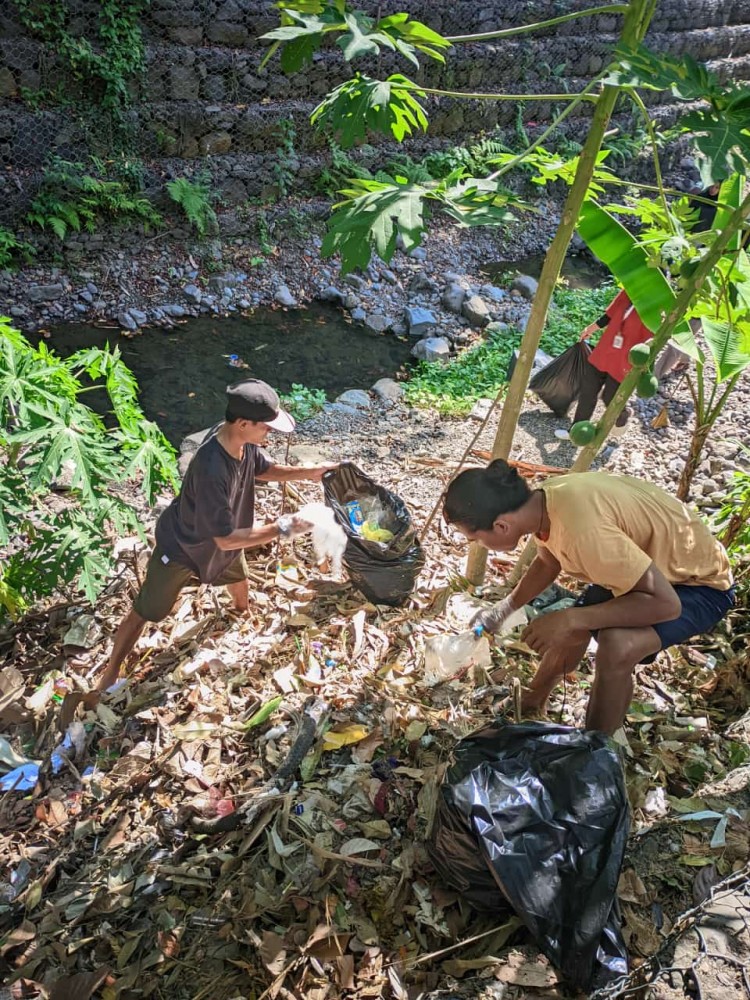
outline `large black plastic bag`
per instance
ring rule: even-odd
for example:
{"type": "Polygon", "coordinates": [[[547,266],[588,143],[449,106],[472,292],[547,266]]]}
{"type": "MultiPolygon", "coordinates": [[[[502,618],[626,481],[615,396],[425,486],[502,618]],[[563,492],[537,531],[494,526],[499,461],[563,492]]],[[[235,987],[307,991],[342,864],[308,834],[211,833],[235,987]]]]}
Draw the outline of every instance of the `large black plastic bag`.
{"type": "Polygon", "coordinates": [[[523,920],[538,945],[573,988],[588,990],[596,976],[598,984],[627,973],[627,954],[619,927],[616,893],[629,827],[629,812],[622,770],[616,749],[604,734],[541,723],[507,724],[498,722],[463,739],[454,750],[454,762],[444,780],[430,846],[432,860],[440,875],[478,909],[507,909],[508,903],[523,920]]]}
{"type": "Polygon", "coordinates": [[[530,379],[529,386],[558,417],[565,417],[572,403],[579,398],[588,357],[591,351],[590,345],[580,340],[554,359],[544,368],[530,379]]]}
{"type": "Polygon", "coordinates": [[[424,563],[424,554],[404,501],[398,496],[375,482],[352,463],[346,462],[322,476],[326,503],[333,509],[337,520],[349,538],[343,559],[352,582],[372,602],[395,606],[403,604],[411,593],[424,563]],[[363,538],[353,530],[344,505],[353,500],[362,500],[369,497],[376,497],[387,512],[387,523],[381,524],[395,535],[393,540],[386,545],[363,538]]]}

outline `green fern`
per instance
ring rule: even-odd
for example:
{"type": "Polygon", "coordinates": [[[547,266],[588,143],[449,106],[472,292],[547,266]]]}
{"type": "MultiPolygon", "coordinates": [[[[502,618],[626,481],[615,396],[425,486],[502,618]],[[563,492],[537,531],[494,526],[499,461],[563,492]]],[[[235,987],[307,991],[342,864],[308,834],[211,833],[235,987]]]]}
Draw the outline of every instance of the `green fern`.
{"type": "Polygon", "coordinates": [[[189,221],[202,237],[216,225],[216,215],[211,205],[211,192],[207,183],[201,180],[192,181],[185,177],[181,177],[167,183],[167,190],[171,199],[181,208],[189,221]]]}
{"type": "Polygon", "coordinates": [[[0,270],[12,268],[20,261],[28,262],[35,252],[33,247],[25,241],[20,240],[10,231],[0,226],[0,270]]]}

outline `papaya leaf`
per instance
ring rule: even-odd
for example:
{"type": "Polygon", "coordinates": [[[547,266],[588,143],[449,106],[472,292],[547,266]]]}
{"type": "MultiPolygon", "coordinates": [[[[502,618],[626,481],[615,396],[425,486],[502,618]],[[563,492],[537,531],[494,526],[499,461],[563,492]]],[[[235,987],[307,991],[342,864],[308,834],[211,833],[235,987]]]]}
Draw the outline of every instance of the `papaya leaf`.
{"type": "Polygon", "coordinates": [[[639,87],[660,91],[671,90],[674,95],[685,100],[709,100],[723,91],[716,75],[697,62],[688,54],[679,59],[651,52],[646,46],[640,45],[634,48],[619,46],[615,51],[615,64],[605,79],[606,83],[620,87],[639,87]]]}
{"type": "Polygon", "coordinates": [[[423,108],[413,94],[425,97],[421,91],[408,89],[414,87],[410,80],[399,74],[394,74],[384,81],[375,80],[359,74],[335,88],[311,114],[311,123],[330,130],[343,148],[349,148],[358,140],[365,138],[368,129],[386,134],[392,134],[399,142],[418,129],[426,131],[428,123],[423,108]]]}
{"type": "Polygon", "coordinates": [[[356,180],[349,182],[354,186],[342,192],[348,199],[336,206],[328,224],[328,232],[323,241],[321,252],[325,258],[340,251],[342,272],[346,274],[358,267],[366,267],[373,250],[386,262],[390,261],[395,251],[397,237],[400,232],[406,252],[418,245],[425,226],[425,211],[424,200],[428,192],[423,186],[415,184],[388,184],[370,180],[356,180]]]}
{"type": "Polygon", "coordinates": [[[708,184],[724,180],[736,172],[746,174],[750,160],[750,131],[747,126],[750,119],[750,112],[727,109],[702,108],[692,111],[681,118],[679,124],[684,131],[694,133],[694,142],[705,159],[700,165],[702,180],[708,184]]]}

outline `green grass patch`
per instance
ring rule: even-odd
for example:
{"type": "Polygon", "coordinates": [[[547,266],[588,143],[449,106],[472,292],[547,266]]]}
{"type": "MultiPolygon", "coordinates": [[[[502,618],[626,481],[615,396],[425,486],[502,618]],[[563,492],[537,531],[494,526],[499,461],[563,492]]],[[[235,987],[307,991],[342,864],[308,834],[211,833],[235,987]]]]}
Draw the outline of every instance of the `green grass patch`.
{"type": "MultiPolygon", "coordinates": [[[[443,415],[462,416],[468,414],[479,398],[494,398],[506,382],[507,371],[513,350],[521,343],[521,332],[511,328],[496,334],[491,334],[485,342],[462,353],[453,361],[446,364],[435,362],[419,362],[412,377],[405,386],[407,403],[417,407],[434,409],[443,415]]],[[[583,328],[602,314],[614,296],[615,288],[609,284],[594,289],[572,289],[561,285],[556,292],[540,347],[551,356],[559,354],[578,339],[583,328]]]]}

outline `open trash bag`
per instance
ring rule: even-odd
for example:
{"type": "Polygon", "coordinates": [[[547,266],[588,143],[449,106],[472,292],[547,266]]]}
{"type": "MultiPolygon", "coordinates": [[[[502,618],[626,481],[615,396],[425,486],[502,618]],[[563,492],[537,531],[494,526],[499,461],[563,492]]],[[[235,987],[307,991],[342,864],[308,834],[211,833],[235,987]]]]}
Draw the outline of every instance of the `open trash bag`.
{"type": "Polygon", "coordinates": [[[424,564],[424,554],[405,503],[400,497],[378,484],[352,463],[346,462],[323,475],[323,485],[326,502],[333,510],[348,539],[343,560],[353,584],[372,602],[395,606],[404,603],[413,590],[418,575],[424,564]]]}
{"type": "Polygon", "coordinates": [[[570,986],[584,990],[627,973],[627,954],[619,927],[616,893],[629,827],[629,811],[622,769],[615,747],[604,734],[544,723],[507,724],[499,721],[461,740],[454,750],[454,762],[444,779],[429,848],[432,861],[442,878],[478,909],[500,911],[510,906],[524,922],[537,944],[570,986]]]}
{"type": "Polygon", "coordinates": [[[580,341],[567,349],[531,378],[529,386],[558,417],[565,417],[572,403],[579,397],[588,356],[592,349],[585,341],[580,341]]]}

